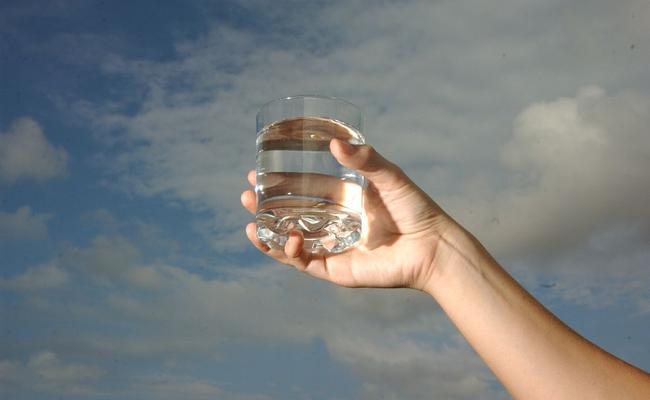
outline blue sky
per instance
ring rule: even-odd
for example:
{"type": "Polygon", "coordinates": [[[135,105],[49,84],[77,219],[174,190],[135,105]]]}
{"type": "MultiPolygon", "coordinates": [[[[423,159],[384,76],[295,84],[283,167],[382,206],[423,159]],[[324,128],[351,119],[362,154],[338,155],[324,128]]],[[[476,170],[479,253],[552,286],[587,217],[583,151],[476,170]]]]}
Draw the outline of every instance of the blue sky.
{"type": "Polygon", "coordinates": [[[0,7],[0,395],[17,399],[79,398],[364,399],[500,399],[508,396],[429,297],[403,290],[347,290],[313,280],[262,257],[244,240],[243,227],[250,218],[238,203],[246,172],[254,167],[255,111],[266,100],[302,92],[343,97],[365,108],[367,141],[400,166],[452,215],[472,231],[522,284],[571,326],[612,353],[650,370],[650,137],[650,27],[650,8],[646,1],[492,1],[347,1],[319,2],[242,0],[177,2],[5,1],[0,7]]]}

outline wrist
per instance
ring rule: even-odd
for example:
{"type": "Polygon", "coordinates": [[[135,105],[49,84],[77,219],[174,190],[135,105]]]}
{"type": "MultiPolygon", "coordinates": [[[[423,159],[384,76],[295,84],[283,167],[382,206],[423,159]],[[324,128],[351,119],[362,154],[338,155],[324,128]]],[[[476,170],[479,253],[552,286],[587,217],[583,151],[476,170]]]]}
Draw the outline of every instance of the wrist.
{"type": "Polygon", "coordinates": [[[456,222],[451,220],[448,227],[442,231],[434,248],[431,249],[432,253],[429,269],[430,272],[427,280],[424,285],[422,290],[433,297],[437,300],[441,292],[445,287],[449,287],[449,281],[455,279],[453,278],[467,268],[476,269],[482,264],[481,260],[488,256],[482,246],[475,237],[456,222]]]}

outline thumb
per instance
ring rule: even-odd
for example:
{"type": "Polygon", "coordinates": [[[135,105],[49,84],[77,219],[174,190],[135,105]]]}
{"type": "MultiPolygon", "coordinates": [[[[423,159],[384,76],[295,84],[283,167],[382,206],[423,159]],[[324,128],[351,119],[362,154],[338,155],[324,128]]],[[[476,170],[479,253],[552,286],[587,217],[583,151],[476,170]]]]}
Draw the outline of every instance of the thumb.
{"type": "Polygon", "coordinates": [[[370,145],[353,145],[339,139],[331,139],[330,146],[330,150],[339,163],[348,168],[354,169],[365,177],[380,189],[395,189],[411,182],[405,174],[398,166],[388,161],[382,156],[370,145]]]}

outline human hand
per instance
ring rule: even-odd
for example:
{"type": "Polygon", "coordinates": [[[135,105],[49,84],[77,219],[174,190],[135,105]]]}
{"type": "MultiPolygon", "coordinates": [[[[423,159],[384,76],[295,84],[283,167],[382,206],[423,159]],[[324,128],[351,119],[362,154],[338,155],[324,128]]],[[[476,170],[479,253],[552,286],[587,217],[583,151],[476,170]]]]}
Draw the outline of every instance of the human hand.
{"type": "MultiPolygon", "coordinates": [[[[431,198],[412,182],[400,168],[385,159],[369,145],[352,145],[334,138],[330,143],[330,150],[335,158],[343,165],[356,170],[367,178],[368,186],[364,194],[364,205],[368,223],[368,233],[357,247],[337,254],[315,255],[302,251],[303,238],[300,232],[292,232],[283,250],[269,248],[256,237],[256,223],[249,223],[246,227],[247,238],[260,250],[280,262],[291,265],[297,269],[315,277],[348,287],[408,287],[423,290],[429,281],[436,267],[443,257],[439,253],[439,244],[446,232],[456,224],[431,198]]],[[[256,199],[253,190],[247,190],[240,195],[243,206],[254,215],[256,209],[256,199]]],[[[248,173],[248,182],[255,186],[255,170],[248,173]]]]}

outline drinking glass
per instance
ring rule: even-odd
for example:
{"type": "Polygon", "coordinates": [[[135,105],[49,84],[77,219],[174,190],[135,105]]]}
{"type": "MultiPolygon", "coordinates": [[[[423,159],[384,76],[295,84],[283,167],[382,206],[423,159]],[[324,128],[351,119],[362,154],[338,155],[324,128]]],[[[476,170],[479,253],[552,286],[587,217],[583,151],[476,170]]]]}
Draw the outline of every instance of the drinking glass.
{"type": "Polygon", "coordinates": [[[364,144],[365,140],[361,133],[362,127],[362,113],[360,108],[342,99],[318,96],[292,96],[271,101],[262,106],[257,115],[256,197],[257,201],[256,223],[258,238],[272,248],[283,248],[291,231],[301,231],[304,237],[304,251],[316,254],[339,253],[358,244],[364,232],[363,213],[363,193],[365,185],[364,177],[352,170],[343,166],[334,158],[329,149],[330,139],[336,138],[352,144],[364,144]]]}

